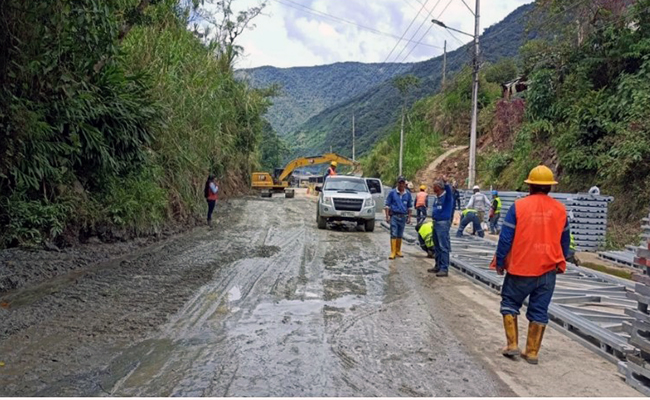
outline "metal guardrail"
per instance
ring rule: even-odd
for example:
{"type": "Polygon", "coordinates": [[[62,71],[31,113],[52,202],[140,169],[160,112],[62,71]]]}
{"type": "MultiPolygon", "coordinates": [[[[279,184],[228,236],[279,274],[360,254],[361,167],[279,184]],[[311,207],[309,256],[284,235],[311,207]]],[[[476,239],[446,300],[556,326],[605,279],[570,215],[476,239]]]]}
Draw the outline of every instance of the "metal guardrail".
{"type": "MultiPolygon", "coordinates": [[[[605,240],[607,229],[607,224],[608,204],[615,199],[610,196],[597,196],[581,193],[576,194],[560,193],[551,192],[550,196],[564,204],[572,219],[571,228],[578,251],[595,251],[603,245],[605,240]]],[[[501,199],[502,203],[501,217],[499,223],[499,229],[508,211],[517,199],[525,197],[529,193],[506,191],[499,191],[499,195],[501,199]]],[[[460,190],[461,206],[464,207],[468,203],[473,192],[468,190],[460,190]]],[[[488,198],[492,198],[490,191],[482,191],[488,198]]],[[[647,234],[650,238],[650,229],[647,234]]],[[[487,211],[485,219],[487,223],[487,211]]]]}

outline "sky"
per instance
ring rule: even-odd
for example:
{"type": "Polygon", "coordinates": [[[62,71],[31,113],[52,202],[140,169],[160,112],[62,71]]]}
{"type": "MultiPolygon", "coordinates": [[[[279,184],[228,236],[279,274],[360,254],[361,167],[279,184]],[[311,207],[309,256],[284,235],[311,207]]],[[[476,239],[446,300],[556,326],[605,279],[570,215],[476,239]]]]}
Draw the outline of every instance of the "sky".
{"type": "MultiPolygon", "coordinates": [[[[475,0],[427,0],[267,0],[267,5],[262,15],[253,20],[254,28],[243,33],[238,42],[244,49],[244,55],[237,61],[236,68],[250,68],[267,65],[284,68],[288,67],[321,65],[349,61],[368,63],[387,62],[416,62],[425,60],[442,54],[444,41],[447,40],[447,50],[451,51],[471,40],[471,37],[456,33],[453,38],[448,31],[429,22],[434,18],[441,20],[447,25],[471,34],[474,32],[474,17],[470,9],[474,10],[475,0]]],[[[499,22],[521,5],[532,2],[532,0],[483,0],[481,4],[480,25],[481,33],[486,28],[499,22]]],[[[260,4],[260,0],[234,0],[232,7],[236,10],[260,4]]]]}

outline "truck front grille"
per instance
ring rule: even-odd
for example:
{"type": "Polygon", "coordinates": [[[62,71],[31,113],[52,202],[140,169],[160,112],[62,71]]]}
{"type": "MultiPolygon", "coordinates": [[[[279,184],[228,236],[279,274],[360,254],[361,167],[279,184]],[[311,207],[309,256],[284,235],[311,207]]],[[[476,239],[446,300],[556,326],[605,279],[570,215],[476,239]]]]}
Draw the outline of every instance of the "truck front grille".
{"type": "Polygon", "coordinates": [[[339,211],[353,211],[357,212],[361,211],[363,203],[363,199],[355,199],[333,198],[335,209],[339,211]]]}

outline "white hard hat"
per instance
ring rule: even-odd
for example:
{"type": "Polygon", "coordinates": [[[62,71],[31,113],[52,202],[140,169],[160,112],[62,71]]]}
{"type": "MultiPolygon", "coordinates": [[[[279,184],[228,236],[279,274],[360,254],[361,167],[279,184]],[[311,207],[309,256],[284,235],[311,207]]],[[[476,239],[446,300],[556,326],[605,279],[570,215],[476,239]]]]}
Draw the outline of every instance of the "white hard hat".
{"type": "Polygon", "coordinates": [[[480,190],[480,187],[477,185],[476,184],[473,188],[473,190],[480,190]]]}

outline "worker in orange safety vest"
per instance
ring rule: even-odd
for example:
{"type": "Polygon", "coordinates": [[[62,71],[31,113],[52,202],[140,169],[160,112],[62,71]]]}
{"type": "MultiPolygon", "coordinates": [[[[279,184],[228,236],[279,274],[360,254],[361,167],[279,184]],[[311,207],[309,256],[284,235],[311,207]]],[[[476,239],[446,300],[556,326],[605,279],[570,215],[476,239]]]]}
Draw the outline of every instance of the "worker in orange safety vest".
{"type": "Polygon", "coordinates": [[[547,195],[556,183],[553,173],[548,167],[541,165],[532,169],[526,182],[529,186],[529,196],[516,201],[509,210],[503,223],[495,256],[490,267],[496,270],[501,275],[507,272],[502,287],[500,309],[506,335],[507,345],[502,351],[502,355],[513,358],[519,355],[531,364],[537,364],[543,335],[548,321],[548,308],[556,285],[556,274],[565,272],[570,243],[570,228],[565,205],[547,195]],[[517,318],[520,309],[526,298],[529,298],[526,316],[529,321],[526,349],[521,354],[518,345],[518,325],[517,318]]]}
{"type": "Polygon", "coordinates": [[[330,176],[334,176],[337,175],[336,169],[338,164],[336,161],[332,161],[324,177],[324,181],[325,180],[330,176]]]}

